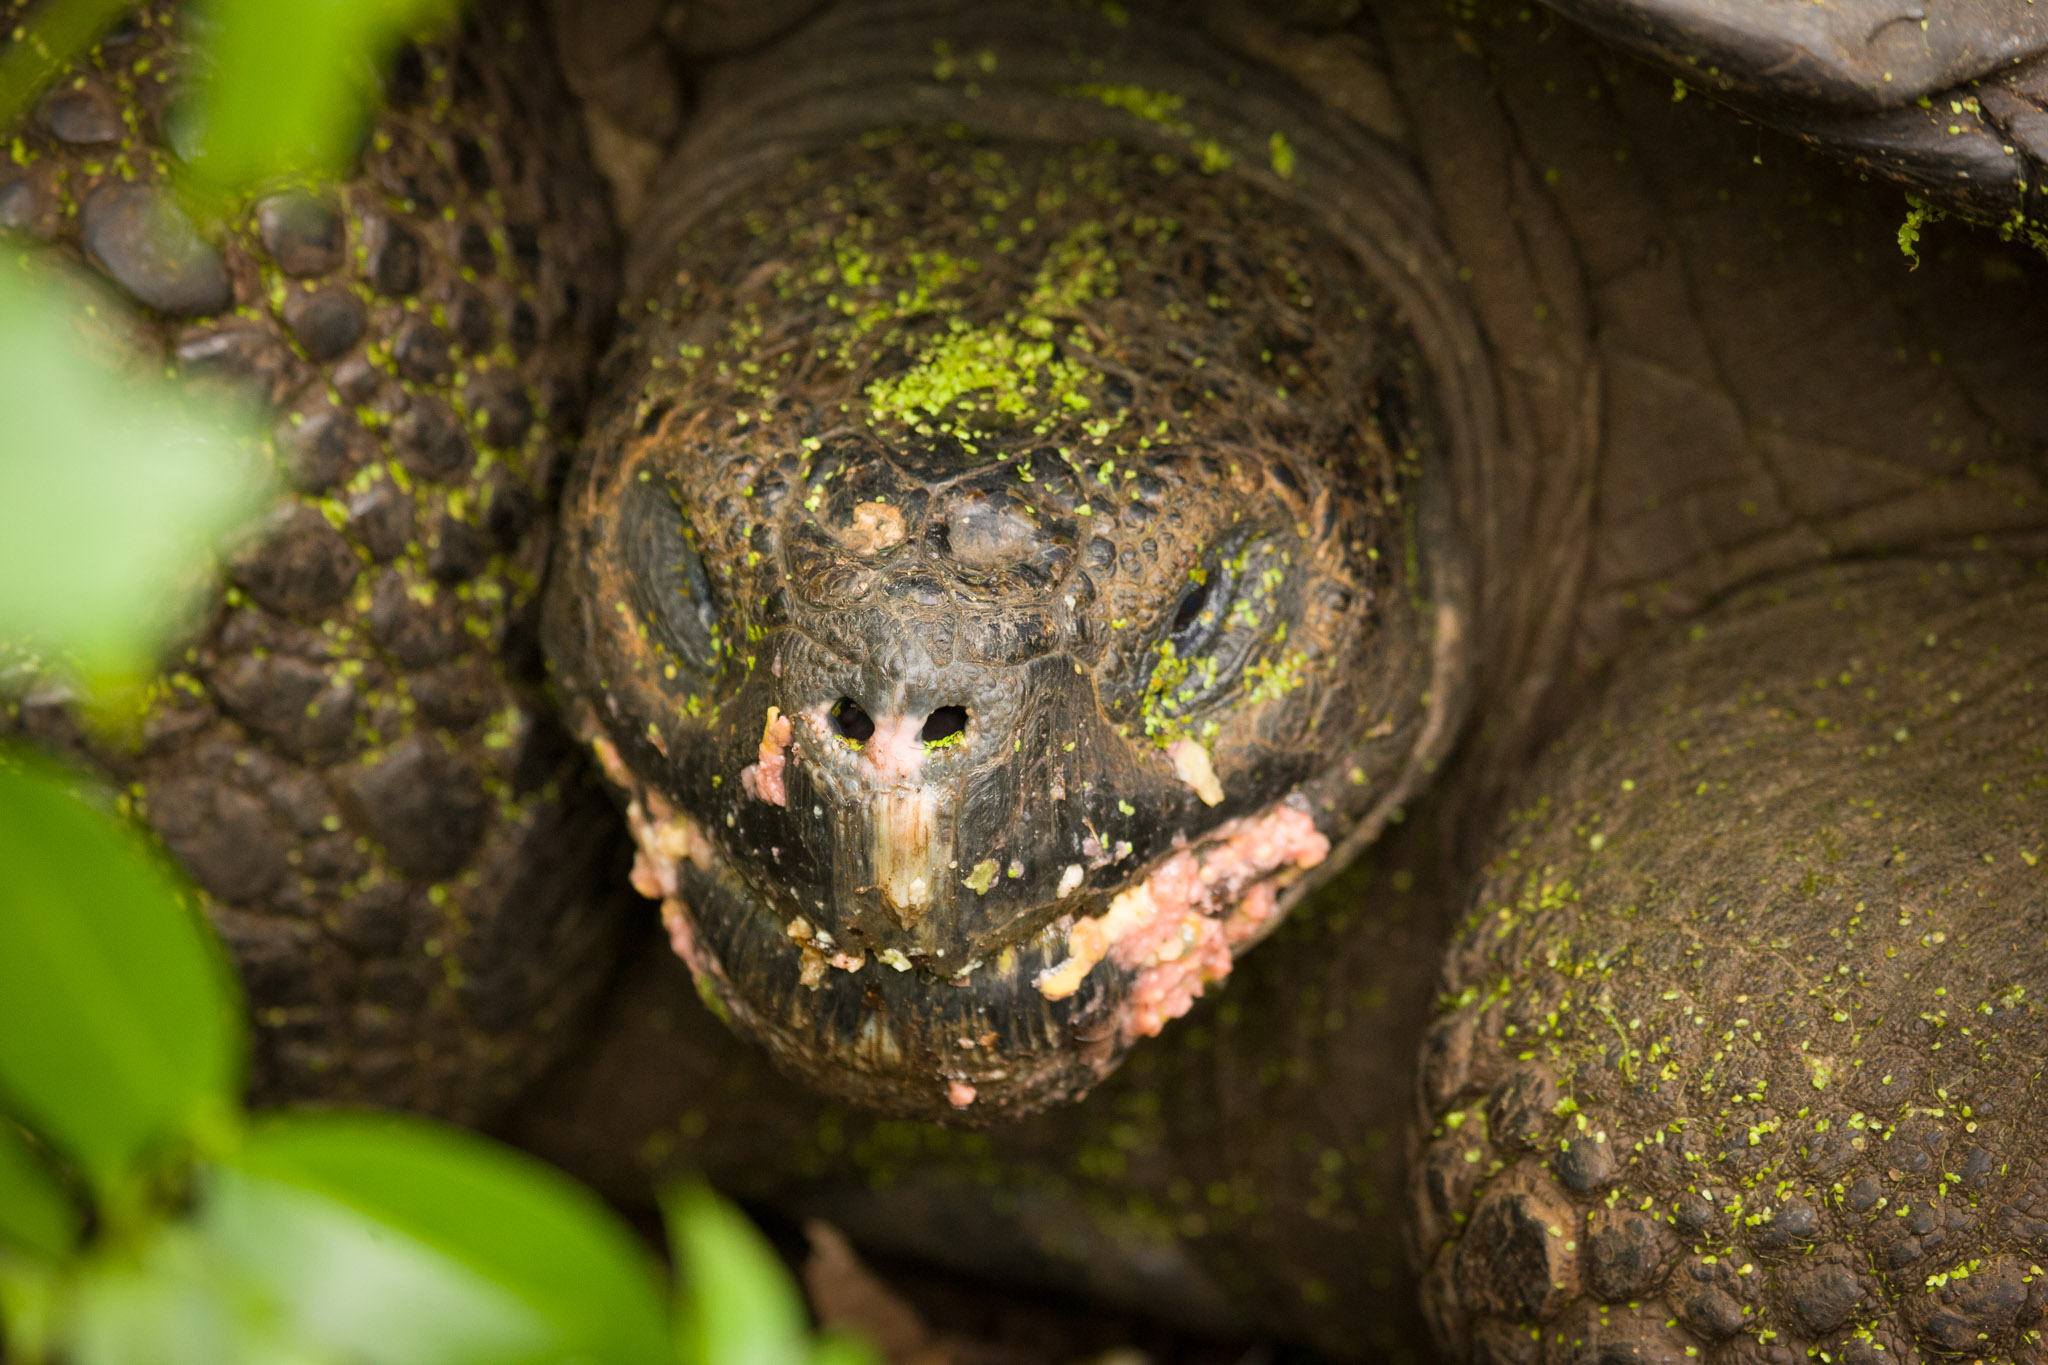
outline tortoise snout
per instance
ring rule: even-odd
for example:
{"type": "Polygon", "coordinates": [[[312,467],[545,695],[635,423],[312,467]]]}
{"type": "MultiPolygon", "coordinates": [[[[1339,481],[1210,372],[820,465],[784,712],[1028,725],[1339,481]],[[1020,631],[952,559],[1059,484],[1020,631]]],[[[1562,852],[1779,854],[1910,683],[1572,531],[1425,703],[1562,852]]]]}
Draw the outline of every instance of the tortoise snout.
{"type": "Polygon", "coordinates": [[[981,821],[967,818],[969,784],[1004,761],[1002,735],[1018,729],[1023,693],[1012,670],[957,663],[937,665],[914,636],[876,640],[866,659],[849,659],[809,642],[794,645],[782,659],[778,711],[789,718],[787,745],[791,760],[787,815],[829,891],[821,914],[839,933],[863,923],[909,952],[937,954],[950,934],[952,914],[963,857],[972,865],[981,821]]]}

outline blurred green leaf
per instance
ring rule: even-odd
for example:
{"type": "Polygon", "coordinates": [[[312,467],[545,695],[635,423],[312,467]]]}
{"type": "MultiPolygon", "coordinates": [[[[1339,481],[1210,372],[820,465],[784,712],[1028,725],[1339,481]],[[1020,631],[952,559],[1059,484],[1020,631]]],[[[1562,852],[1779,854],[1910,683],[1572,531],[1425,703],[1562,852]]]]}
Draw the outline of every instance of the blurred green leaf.
{"type": "Polygon", "coordinates": [[[667,1358],[665,1316],[655,1267],[624,1226],[594,1195],[539,1162],[460,1131],[391,1116],[309,1113],[274,1116],[251,1131],[240,1151],[214,1173],[199,1216],[204,1235],[281,1305],[305,1341],[360,1361],[394,1365],[514,1365],[518,1362],[585,1361],[614,1365],[652,1365],[667,1358]]]}
{"type": "Polygon", "coordinates": [[[11,1246],[46,1260],[55,1260],[67,1254],[76,1242],[80,1222],[77,1211],[37,1151],[9,1121],[0,1116],[0,1247],[11,1246]]]}
{"type": "Polygon", "coordinates": [[[223,532],[262,509],[269,490],[258,463],[224,427],[197,419],[166,384],[149,375],[119,374],[93,355],[79,325],[99,311],[86,294],[6,262],[0,264],[0,449],[0,636],[73,657],[91,673],[150,673],[163,644],[211,589],[210,547],[223,532]]]}
{"type": "Polygon", "coordinates": [[[0,49],[0,129],[14,126],[53,77],[86,49],[119,15],[130,8],[134,0],[59,0],[38,6],[21,27],[19,36],[0,49]]]}
{"type": "Polygon", "coordinates": [[[151,1228],[146,1236],[117,1250],[87,1258],[55,1304],[54,1333],[66,1365],[345,1365],[337,1355],[316,1353],[293,1339],[274,1306],[186,1224],[164,1223],[151,1228]]]}
{"type": "Polygon", "coordinates": [[[286,175],[333,175],[345,171],[376,89],[373,71],[403,35],[450,18],[458,6],[451,0],[235,0],[207,0],[200,11],[208,25],[211,62],[200,112],[200,149],[190,166],[199,183],[217,191],[245,188],[286,175]]]}
{"type": "Polygon", "coordinates": [[[883,1365],[880,1355],[866,1341],[851,1335],[834,1331],[829,1331],[820,1335],[811,1358],[811,1365],[883,1365]]]}
{"type": "Polygon", "coordinates": [[[0,1337],[5,1339],[10,1365],[38,1365],[51,1354],[52,1326],[57,1295],[58,1273],[53,1268],[10,1255],[0,1248],[0,1337]]]}
{"type": "Polygon", "coordinates": [[[558,1335],[513,1292],[409,1237],[394,1236],[386,1225],[320,1193],[228,1167],[214,1174],[200,1219],[207,1239],[221,1250],[224,1258],[260,1284],[303,1341],[325,1347],[330,1354],[353,1360],[429,1365],[445,1362],[516,1362],[548,1359],[558,1335]]]}
{"type": "Polygon", "coordinates": [[[687,1182],[664,1191],[662,1202],[679,1283],[675,1357],[680,1365],[800,1365],[811,1358],[807,1313],[788,1271],[758,1229],[740,1211],[701,1183],[687,1182]]]}
{"type": "Polygon", "coordinates": [[[230,1113],[239,1088],[241,1051],[232,984],[201,922],[179,899],[171,876],[113,817],[89,808],[55,772],[18,764],[0,766],[0,1102],[74,1161],[102,1197],[121,1202],[136,1164],[154,1143],[208,1134],[230,1113]]]}

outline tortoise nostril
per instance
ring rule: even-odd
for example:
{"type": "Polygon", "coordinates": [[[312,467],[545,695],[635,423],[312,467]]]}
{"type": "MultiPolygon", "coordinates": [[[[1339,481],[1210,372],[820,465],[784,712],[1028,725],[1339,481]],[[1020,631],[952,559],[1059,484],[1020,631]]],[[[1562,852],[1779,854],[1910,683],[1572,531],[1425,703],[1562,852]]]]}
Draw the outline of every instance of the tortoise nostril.
{"type": "Polygon", "coordinates": [[[831,716],[836,730],[843,737],[856,742],[864,742],[873,736],[875,729],[875,721],[859,704],[849,698],[841,698],[832,709],[831,716]]]}
{"type": "Polygon", "coordinates": [[[929,715],[921,731],[921,740],[928,744],[938,743],[963,734],[968,723],[968,714],[965,708],[960,706],[946,706],[937,709],[929,715]]]}

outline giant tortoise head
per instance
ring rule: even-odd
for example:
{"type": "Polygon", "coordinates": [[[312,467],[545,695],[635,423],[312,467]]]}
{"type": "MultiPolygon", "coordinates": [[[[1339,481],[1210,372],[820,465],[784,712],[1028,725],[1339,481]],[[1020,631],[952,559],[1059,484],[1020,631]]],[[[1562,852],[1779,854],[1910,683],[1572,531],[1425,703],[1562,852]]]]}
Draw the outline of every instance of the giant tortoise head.
{"type": "MultiPolygon", "coordinates": [[[[636,300],[568,497],[551,598],[550,652],[578,729],[624,796],[640,851],[635,873],[711,1004],[817,1089],[897,1113],[990,1119],[1076,1096],[1215,983],[1308,887],[1376,834],[1450,748],[1468,691],[1467,503],[1491,466],[1497,383],[1425,195],[1402,153],[1271,73],[1225,56],[1182,23],[1123,11],[910,3],[834,8],[762,56],[727,64],[639,216],[626,296],[636,300]]],[[[1644,51],[1713,51],[1746,72],[1769,47],[1674,18],[1640,33],[1608,15],[1644,51]]],[[[1831,141],[1866,151],[1912,140],[1889,125],[1831,141]]]]}
{"type": "MultiPolygon", "coordinates": [[[[1462,688],[1458,539],[1437,475],[1460,431],[1445,402],[1472,402],[1442,317],[1448,275],[1420,228],[1367,245],[1358,219],[1398,225],[1409,185],[1395,162],[1277,93],[1236,89],[1182,60],[1170,89],[1034,33],[1029,11],[995,9],[955,23],[934,72],[929,22],[884,26],[861,89],[825,115],[773,85],[700,129],[650,211],[661,228],[637,265],[651,302],[611,360],[603,409],[566,502],[551,612],[552,660],[574,694],[573,720],[624,794],[640,853],[634,873],[713,1006],[817,1088],[891,1111],[995,1117],[1076,1096],[1228,972],[1347,841],[1370,838],[1448,743],[1462,688]],[[1319,204],[1320,187],[1375,175],[1319,204]]],[[[816,93],[857,14],[824,25],[779,62],[816,93]]],[[[1169,62],[1182,36],[1095,17],[1106,40],[1169,62]]]]}

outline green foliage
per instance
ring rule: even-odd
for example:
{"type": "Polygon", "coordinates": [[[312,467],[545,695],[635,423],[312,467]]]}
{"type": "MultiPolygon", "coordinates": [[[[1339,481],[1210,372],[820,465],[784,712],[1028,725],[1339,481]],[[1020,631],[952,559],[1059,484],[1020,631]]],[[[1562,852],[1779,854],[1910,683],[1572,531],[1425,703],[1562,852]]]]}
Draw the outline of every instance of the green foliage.
{"type": "Polygon", "coordinates": [[[77,1212],[42,1159],[16,1127],[0,1119],[0,1256],[10,1249],[46,1260],[64,1256],[76,1243],[80,1228],[77,1212]]]}
{"type": "Polygon", "coordinates": [[[280,1116],[261,1123],[218,1172],[201,1221],[209,1233],[240,1248],[243,1262],[322,1340],[345,1341],[364,1361],[559,1359],[583,1349],[604,1360],[657,1360],[666,1353],[666,1317],[657,1275],[641,1248],[592,1194],[539,1163],[456,1130],[384,1116],[339,1113],[280,1116]],[[361,1266],[352,1280],[366,1291],[359,1303],[343,1302],[325,1287],[332,1267],[353,1259],[361,1266]]]}
{"type": "Polygon", "coordinates": [[[206,0],[199,9],[211,38],[199,120],[200,148],[189,169],[202,186],[217,193],[290,175],[334,175],[343,172],[369,110],[378,62],[404,34],[447,21],[457,9],[454,0],[266,0],[206,0]]]}
{"type": "Polygon", "coordinates": [[[36,1129],[78,1167],[103,1203],[119,1210],[135,1197],[128,1184],[146,1171],[153,1151],[183,1141],[203,1141],[219,1127],[239,1085],[241,1059],[225,972],[162,868],[142,854],[132,836],[67,792],[49,770],[0,768],[0,1088],[16,1116],[36,1129]]]}
{"type": "Polygon", "coordinates": [[[678,1365],[878,1365],[867,1344],[835,1333],[811,1340],[803,1303],[764,1236],[736,1209],[698,1182],[683,1182],[664,1190],[662,1204],[677,1274],[673,1356],[678,1365]]]}
{"type": "Polygon", "coordinates": [[[678,1269],[678,1309],[675,1325],[675,1358],[680,1365],[795,1365],[809,1357],[804,1307],[760,1233],[735,1210],[716,1199],[704,1186],[695,1183],[677,1186],[664,1193],[663,1208],[678,1269]]]}
{"type": "Polygon", "coordinates": [[[153,375],[116,372],[95,355],[86,328],[102,322],[92,297],[46,273],[0,264],[0,453],[0,582],[26,589],[0,594],[0,637],[63,650],[89,673],[141,672],[207,592],[210,544],[262,506],[269,486],[233,425],[189,411],[167,385],[153,375]]]}
{"type": "Polygon", "coordinates": [[[650,1258],[596,1198],[540,1165],[480,1139],[414,1119],[333,1113],[286,1114],[247,1125],[234,1110],[242,1043],[232,1022],[233,994],[207,932],[168,873],[109,814],[92,809],[50,771],[22,765],[0,771],[0,1204],[0,1303],[12,1348],[29,1361],[50,1349],[81,1365],[281,1361],[472,1365],[585,1360],[654,1365],[669,1356],[665,1310],[650,1258]],[[100,1222],[90,1243],[76,1246],[77,1218],[55,1170],[14,1124],[33,1130],[95,1193],[100,1222]]]}

